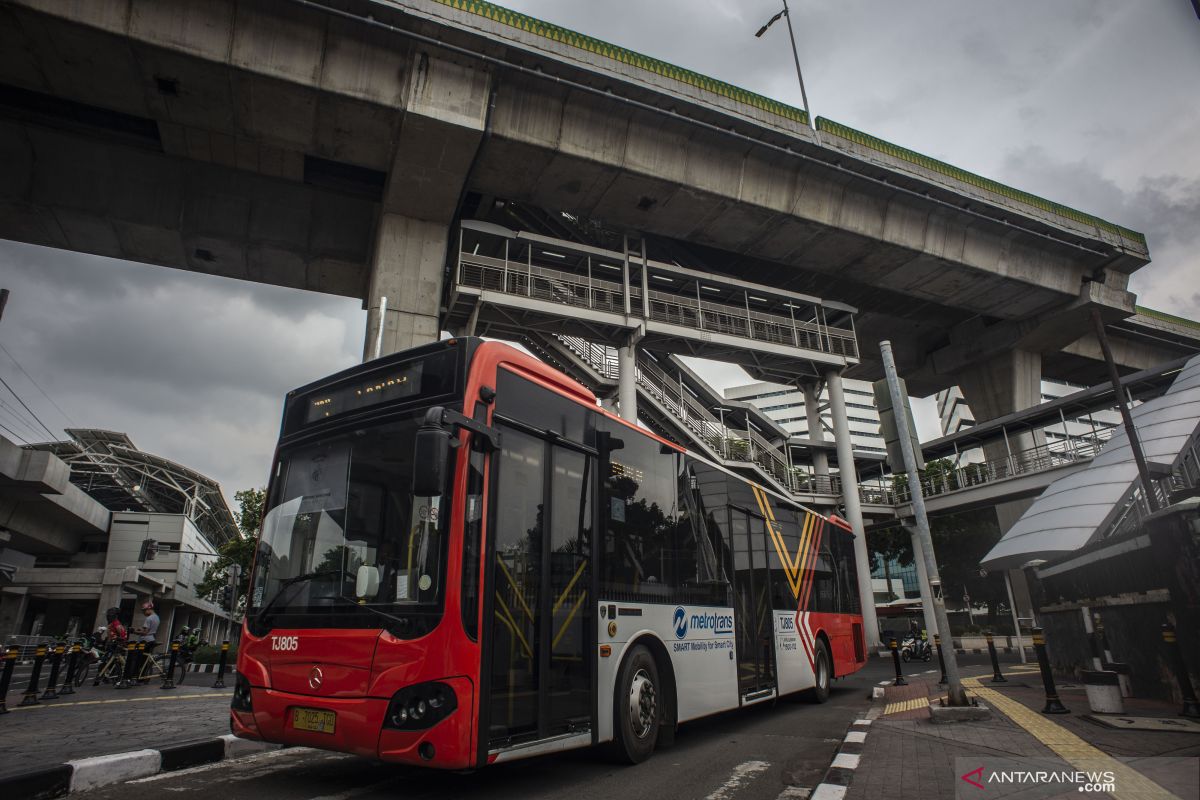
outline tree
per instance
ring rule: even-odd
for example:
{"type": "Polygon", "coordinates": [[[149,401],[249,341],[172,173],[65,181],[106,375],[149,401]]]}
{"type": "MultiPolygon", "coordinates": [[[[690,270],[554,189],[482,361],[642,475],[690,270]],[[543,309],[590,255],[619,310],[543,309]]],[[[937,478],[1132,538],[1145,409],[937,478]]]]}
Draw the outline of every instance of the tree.
{"type": "Polygon", "coordinates": [[[195,587],[198,595],[214,599],[220,588],[228,582],[228,568],[236,564],[240,569],[237,592],[239,598],[245,597],[249,587],[251,567],[257,544],[257,537],[262,518],[266,492],[264,488],[239,490],[234,497],[240,508],[237,517],[239,535],[218,547],[218,558],[206,568],[204,579],[195,587]]]}

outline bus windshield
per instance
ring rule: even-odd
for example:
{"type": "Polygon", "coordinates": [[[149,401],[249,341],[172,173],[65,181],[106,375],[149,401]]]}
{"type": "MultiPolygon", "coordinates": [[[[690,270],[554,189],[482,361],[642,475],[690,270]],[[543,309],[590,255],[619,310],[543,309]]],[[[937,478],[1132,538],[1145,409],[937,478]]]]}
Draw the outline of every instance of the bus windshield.
{"type": "Polygon", "coordinates": [[[259,635],[272,628],[354,627],[386,628],[401,639],[419,636],[433,629],[441,615],[445,553],[443,496],[415,497],[412,493],[414,439],[422,413],[414,413],[402,418],[281,449],[259,545],[247,616],[259,635]]]}

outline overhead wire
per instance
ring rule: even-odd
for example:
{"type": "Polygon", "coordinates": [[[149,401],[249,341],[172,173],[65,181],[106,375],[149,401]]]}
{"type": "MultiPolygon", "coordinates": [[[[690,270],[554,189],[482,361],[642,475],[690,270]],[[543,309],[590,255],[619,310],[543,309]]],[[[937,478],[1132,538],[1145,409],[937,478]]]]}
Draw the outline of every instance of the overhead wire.
{"type": "MultiPolygon", "coordinates": [[[[40,438],[40,434],[34,426],[12,406],[4,400],[0,399],[0,412],[2,412],[10,423],[14,423],[27,432],[32,432],[35,438],[40,438]]],[[[20,433],[23,438],[27,433],[20,433]]]]}
{"type": "Polygon", "coordinates": [[[67,422],[73,426],[78,425],[55,401],[25,369],[15,357],[0,343],[0,348],[17,367],[20,371],[54,407],[67,422]]]}
{"type": "Polygon", "coordinates": [[[21,405],[46,432],[51,440],[58,439],[52,431],[16,392],[1,376],[0,378],[0,385],[3,385],[21,405]]]}
{"type": "Polygon", "coordinates": [[[28,445],[30,442],[2,423],[0,423],[0,428],[7,432],[11,436],[18,440],[21,444],[28,445]]]}

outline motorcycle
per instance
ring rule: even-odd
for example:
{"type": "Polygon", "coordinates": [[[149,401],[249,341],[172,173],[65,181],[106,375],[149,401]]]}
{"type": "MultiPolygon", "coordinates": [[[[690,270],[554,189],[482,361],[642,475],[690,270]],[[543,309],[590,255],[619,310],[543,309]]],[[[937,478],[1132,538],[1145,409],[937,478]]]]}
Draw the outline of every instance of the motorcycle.
{"type": "Polygon", "coordinates": [[[931,661],[932,655],[932,649],[928,641],[910,634],[902,640],[900,654],[902,660],[906,663],[914,659],[919,659],[925,662],[931,661]]]}

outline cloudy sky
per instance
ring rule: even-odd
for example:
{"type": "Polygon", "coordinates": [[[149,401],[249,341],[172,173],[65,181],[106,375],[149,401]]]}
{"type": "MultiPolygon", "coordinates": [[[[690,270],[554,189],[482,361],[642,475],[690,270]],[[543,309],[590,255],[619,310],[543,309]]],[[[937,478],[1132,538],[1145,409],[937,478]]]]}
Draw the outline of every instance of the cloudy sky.
{"type": "MultiPolygon", "coordinates": [[[[1133,278],[1142,305],[1200,318],[1200,110],[1195,88],[1200,74],[1200,23],[1189,0],[1010,0],[1001,3],[978,0],[794,0],[792,7],[809,98],[814,112],[934,157],[1147,233],[1154,262],[1133,278]]],[[[4,352],[0,352],[0,374],[56,434],[69,425],[124,430],[142,448],[218,478],[230,498],[237,489],[264,484],[285,391],[358,361],[366,321],[359,302],[0,241],[0,285],[13,292],[0,326],[0,342],[55,402],[45,398],[4,352]]],[[[778,9],[777,0],[509,0],[510,7],[800,106],[785,28],[778,25],[759,41],[752,33],[778,9]]],[[[48,436],[18,419],[26,413],[0,388],[0,434],[35,441],[48,436]]],[[[737,381],[733,370],[703,370],[722,386],[737,381]]],[[[936,435],[927,402],[920,417],[923,439],[936,435]]]]}

